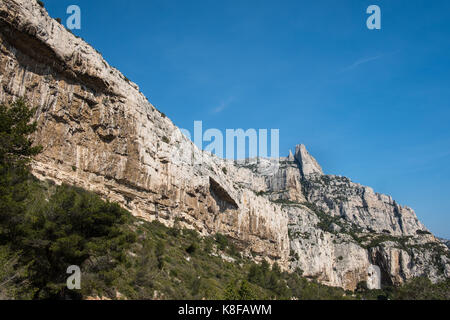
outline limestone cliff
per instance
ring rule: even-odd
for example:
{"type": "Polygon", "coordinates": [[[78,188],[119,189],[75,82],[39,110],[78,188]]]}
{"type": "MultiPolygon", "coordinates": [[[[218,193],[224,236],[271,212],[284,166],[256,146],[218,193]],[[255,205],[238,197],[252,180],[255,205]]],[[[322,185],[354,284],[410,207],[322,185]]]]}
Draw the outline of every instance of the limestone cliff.
{"type": "Polygon", "coordinates": [[[446,245],[446,246],[450,248],[450,240],[439,238],[437,239],[442,240],[440,241],[446,245]]]}
{"type": "Polygon", "coordinates": [[[360,280],[376,283],[368,271],[374,266],[380,267],[382,283],[399,283],[411,277],[425,275],[436,281],[450,275],[449,252],[418,220],[412,209],[401,206],[387,196],[374,193],[372,189],[355,184],[346,178],[324,175],[320,166],[303,145],[297,146],[295,155],[280,159],[279,168],[271,175],[260,174],[264,159],[259,159],[250,165],[223,160],[196,148],[165,115],[158,111],[139,90],[137,86],[108,64],[95,49],[68,31],[33,0],[0,0],[0,103],[24,96],[30,104],[37,107],[36,118],[39,127],[34,140],[45,148],[33,164],[33,172],[39,178],[81,186],[123,206],[136,215],[148,220],[158,219],[169,225],[177,221],[204,234],[223,233],[235,239],[246,256],[278,262],[285,269],[301,268],[305,276],[336,286],[353,289],[360,280]]]}
{"type": "Polygon", "coordinates": [[[149,220],[159,219],[170,225],[176,219],[204,234],[222,232],[241,241],[244,251],[249,255],[264,255],[286,266],[289,252],[289,241],[287,233],[287,214],[267,199],[256,196],[252,190],[265,187],[264,177],[254,176],[250,170],[236,167],[232,164],[197,149],[164,114],[160,113],[139,90],[138,86],[128,80],[117,70],[109,65],[95,49],[68,31],[33,0],[1,0],[0,5],[0,101],[5,102],[24,96],[30,104],[37,107],[38,130],[34,140],[45,148],[32,166],[36,177],[77,185],[96,192],[104,197],[121,204],[136,215],[149,220]]]}

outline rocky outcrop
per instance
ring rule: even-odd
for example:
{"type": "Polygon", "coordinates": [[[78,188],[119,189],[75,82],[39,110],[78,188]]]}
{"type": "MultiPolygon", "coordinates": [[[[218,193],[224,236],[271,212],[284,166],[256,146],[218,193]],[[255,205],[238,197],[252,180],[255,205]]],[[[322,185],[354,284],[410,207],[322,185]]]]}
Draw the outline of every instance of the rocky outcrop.
{"type": "Polygon", "coordinates": [[[285,207],[289,214],[290,221],[289,228],[289,233],[291,241],[291,266],[292,270],[300,269],[303,275],[309,278],[315,279],[325,284],[342,287],[348,289],[354,289],[360,281],[367,281],[367,272],[371,264],[368,258],[367,251],[356,243],[349,234],[328,232],[317,226],[322,222],[315,212],[304,206],[300,205],[290,205],[285,207]]]}
{"type": "Polygon", "coordinates": [[[411,278],[423,276],[427,276],[434,282],[450,277],[450,251],[432,235],[426,232],[409,236],[393,236],[386,233],[367,232],[357,225],[352,223],[341,217],[331,217],[316,206],[289,203],[284,206],[289,214],[289,236],[291,240],[291,269],[295,270],[300,267],[304,276],[316,279],[327,284],[353,290],[359,282],[367,282],[370,288],[378,288],[382,285],[398,285],[411,278]]]}
{"type": "MultiPolygon", "coordinates": [[[[298,164],[291,154],[290,156],[285,158],[283,157],[279,159],[275,170],[268,175],[263,175],[265,184],[254,190],[258,191],[259,195],[263,195],[272,201],[281,200],[288,200],[298,202],[307,201],[303,193],[303,189],[301,179],[301,175],[298,164]]],[[[259,175],[261,165],[262,167],[261,161],[254,161],[246,164],[236,163],[237,166],[242,166],[253,169],[251,170],[255,175],[259,175]]]]}
{"type": "Polygon", "coordinates": [[[388,240],[376,246],[369,249],[369,258],[373,264],[380,266],[381,272],[381,280],[383,284],[392,285],[398,285],[402,283],[407,279],[424,276],[428,277],[434,282],[450,277],[450,257],[448,248],[437,242],[433,236],[432,238],[420,237],[405,239],[398,239],[388,240]]]}
{"type": "MultiPolygon", "coordinates": [[[[317,163],[301,144],[296,150],[303,150],[303,161],[291,156],[280,159],[278,171],[265,179],[267,187],[259,194],[277,204],[287,213],[289,218],[290,258],[290,268],[293,272],[299,268],[304,276],[326,284],[352,290],[361,282],[366,282],[369,288],[378,288],[382,285],[397,285],[412,277],[428,276],[434,283],[450,276],[450,251],[421,224],[413,210],[399,205],[390,196],[374,193],[372,189],[355,183],[344,177],[325,175],[321,170],[303,174],[301,161],[308,163],[317,163]]],[[[258,173],[258,162],[252,166],[253,172],[258,173]]]]}
{"type": "Polygon", "coordinates": [[[298,162],[300,166],[300,169],[302,173],[305,177],[312,175],[323,175],[323,172],[321,167],[315,159],[315,158],[310,155],[306,148],[303,144],[296,146],[295,158],[298,162]]]}
{"type": "Polygon", "coordinates": [[[89,45],[69,32],[33,0],[1,0],[0,5],[0,102],[5,103],[23,96],[35,108],[38,127],[34,140],[44,148],[33,164],[33,172],[38,178],[76,185],[93,191],[107,199],[117,202],[137,216],[150,220],[156,219],[168,225],[178,221],[185,227],[194,228],[204,235],[220,232],[236,240],[244,254],[257,260],[266,259],[277,262],[286,270],[301,269],[304,275],[330,285],[354,289],[359,282],[367,281],[373,288],[383,284],[396,284],[412,277],[424,275],[435,281],[449,276],[449,251],[418,220],[413,210],[399,205],[391,197],[375,193],[371,189],[352,182],[348,178],[325,175],[320,166],[303,145],[297,146],[295,153],[280,159],[275,167],[270,159],[258,159],[237,163],[221,159],[199,149],[162,113],[153,106],[132,82],[111,66],[89,45]]]}
{"type": "Polygon", "coordinates": [[[438,239],[442,241],[441,242],[445,244],[446,246],[450,248],[450,240],[444,239],[440,239],[442,238],[438,239]]]}
{"type": "Polygon", "coordinates": [[[348,221],[363,228],[366,231],[371,232],[386,233],[394,235],[414,235],[421,232],[428,232],[424,225],[420,222],[412,209],[408,207],[401,206],[389,196],[376,193],[370,187],[366,187],[352,182],[347,178],[338,176],[326,175],[313,175],[306,178],[303,183],[306,196],[309,202],[314,203],[320,207],[323,211],[332,216],[342,217],[348,221]]]}

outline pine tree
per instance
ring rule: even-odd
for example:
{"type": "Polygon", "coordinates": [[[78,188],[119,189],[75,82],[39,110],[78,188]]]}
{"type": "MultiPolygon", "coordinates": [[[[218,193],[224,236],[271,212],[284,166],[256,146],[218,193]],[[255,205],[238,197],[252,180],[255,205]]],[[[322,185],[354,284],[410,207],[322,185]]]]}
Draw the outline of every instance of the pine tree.
{"type": "Polygon", "coordinates": [[[29,181],[30,175],[28,166],[32,157],[38,154],[42,148],[39,146],[33,146],[33,142],[29,137],[36,129],[36,122],[30,122],[35,110],[29,108],[23,99],[20,99],[8,106],[4,105],[0,105],[0,244],[6,240],[14,241],[23,232],[19,226],[23,222],[26,205],[23,201],[30,196],[30,185],[29,181]]]}
{"type": "Polygon", "coordinates": [[[29,135],[36,131],[37,122],[30,122],[36,110],[29,108],[23,99],[19,99],[10,106],[0,105],[0,167],[23,167],[29,163],[32,157],[36,155],[41,151],[42,147],[38,146],[32,146],[33,142],[29,137],[29,135]]]}
{"type": "Polygon", "coordinates": [[[242,280],[240,288],[238,292],[239,298],[241,300],[253,300],[255,299],[255,295],[246,280],[242,280]]]}
{"type": "Polygon", "coordinates": [[[224,300],[239,300],[239,295],[237,291],[237,289],[235,285],[232,281],[230,281],[227,286],[224,293],[224,300]]]}

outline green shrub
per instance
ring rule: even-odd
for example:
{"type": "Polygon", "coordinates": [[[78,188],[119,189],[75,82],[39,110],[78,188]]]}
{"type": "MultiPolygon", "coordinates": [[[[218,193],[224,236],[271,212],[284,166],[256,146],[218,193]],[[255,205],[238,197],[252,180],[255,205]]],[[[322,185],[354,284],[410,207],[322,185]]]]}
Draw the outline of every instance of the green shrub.
{"type": "Polygon", "coordinates": [[[215,236],[215,239],[219,249],[223,251],[224,250],[228,247],[229,243],[228,238],[225,236],[219,233],[218,232],[215,236]]]}
{"type": "Polygon", "coordinates": [[[223,296],[223,299],[226,300],[239,300],[239,294],[235,284],[232,282],[230,282],[225,289],[223,296]]]}
{"type": "Polygon", "coordinates": [[[156,245],[155,250],[155,255],[157,259],[158,263],[158,268],[161,269],[164,267],[164,261],[165,245],[163,241],[161,240],[159,240],[156,245]]]}
{"type": "Polygon", "coordinates": [[[194,253],[198,250],[198,246],[197,243],[193,242],[194,243],[191,243],[189,247],[185,251],[191,255],[196,254],[194,253]]]}
{"type": "Polygon", "coordinates": [[[239,300],[255,300],[256,298],[256,297],[253,291],[246,280],[241,281],[241,285],[238,291],[239,300]]]}
{"type": "Polygon", "coordinates": [[[446,280],[436,284],[431,283],[430,279],[423,277],[418,277],[420,278],[411,279],[401,286],[393,290],[392,294],[390,296],[391,299],[396,300],[450,300],[450,279],[446,279],[446,280]]]}

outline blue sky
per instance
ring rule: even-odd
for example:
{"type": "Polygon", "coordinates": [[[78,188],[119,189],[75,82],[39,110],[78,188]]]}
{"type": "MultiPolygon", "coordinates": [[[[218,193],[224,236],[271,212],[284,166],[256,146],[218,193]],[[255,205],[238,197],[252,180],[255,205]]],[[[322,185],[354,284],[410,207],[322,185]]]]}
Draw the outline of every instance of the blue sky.
{"type": "Polygon", "coordinates": [[[327,173],[349,176],[353,181],[373,187],[375,191],[392,195],[399,203],[414,208],[421,221],[437,235],[450,239],[450,58],[450,0],[396,0],[286,1],[242,0],[215,1],[183,0],[129,1],[107,0],[87,1],[46,0],[45,5],[53,17],[67,18],[66,9],[69,4],[78,4],[82,11],[82,29],[75,32],[99,50],[110,64],[116,67],[139,86],[152,103],[165,113],[180,127],[192,130],[194,120],[203,120],[203,128],[257,128],[280,128],[280,153],[284,155],[297,144],[305,143],[327,173]],[[366,26],[366,8],[373,3],[381,7],[382,30],[368,30],[366,26]]]}

